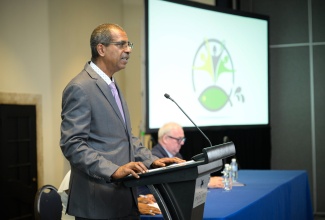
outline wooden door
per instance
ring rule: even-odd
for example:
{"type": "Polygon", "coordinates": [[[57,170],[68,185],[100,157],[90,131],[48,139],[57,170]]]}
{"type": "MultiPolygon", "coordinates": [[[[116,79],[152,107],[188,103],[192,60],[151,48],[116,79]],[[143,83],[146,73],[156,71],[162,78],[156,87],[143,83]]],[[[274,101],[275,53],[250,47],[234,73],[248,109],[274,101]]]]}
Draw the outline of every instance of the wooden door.
{"type": "Polygon", "coordinates": [[[1,195],[3,207],[1,215],[7,220],[11,219],[28,220],[34,220],[34,200],[36,192],[38,188],[37,183],[37,171],[36,138],[36,108],[32,105],[0,105],[0,146],[1,180],[1,195]]]}

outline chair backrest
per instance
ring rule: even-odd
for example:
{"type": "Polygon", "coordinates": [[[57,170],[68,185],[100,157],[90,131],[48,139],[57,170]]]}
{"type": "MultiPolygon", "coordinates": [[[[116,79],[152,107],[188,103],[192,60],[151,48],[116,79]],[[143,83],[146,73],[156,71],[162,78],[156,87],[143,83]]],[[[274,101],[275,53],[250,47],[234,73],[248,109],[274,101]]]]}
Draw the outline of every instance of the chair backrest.
{"type": "Polygon", "coordinates": [[[43,185],[37,192],[35,198],[34,208],[35,218],[37,220],[61,220],[62,214],[62,205],[61,198],[57,191],[57,190],[58,189],[51,185],[43,185]]]}

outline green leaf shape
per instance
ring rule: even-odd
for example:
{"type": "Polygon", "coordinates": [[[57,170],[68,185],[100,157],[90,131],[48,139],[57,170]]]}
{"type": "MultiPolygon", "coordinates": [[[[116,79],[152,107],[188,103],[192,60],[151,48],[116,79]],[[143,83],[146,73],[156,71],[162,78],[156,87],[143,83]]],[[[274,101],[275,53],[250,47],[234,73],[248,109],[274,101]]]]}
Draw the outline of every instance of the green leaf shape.
{"type": "Polygon", "coordinates": [[[216,111],[222,109],[227,103],[229,99],[228,95],[227,94],[222,88],[216,86],[212,86],[207,88],[200,94],[199,99],[200,103],[208,110],[212,111],[216,111]]]}

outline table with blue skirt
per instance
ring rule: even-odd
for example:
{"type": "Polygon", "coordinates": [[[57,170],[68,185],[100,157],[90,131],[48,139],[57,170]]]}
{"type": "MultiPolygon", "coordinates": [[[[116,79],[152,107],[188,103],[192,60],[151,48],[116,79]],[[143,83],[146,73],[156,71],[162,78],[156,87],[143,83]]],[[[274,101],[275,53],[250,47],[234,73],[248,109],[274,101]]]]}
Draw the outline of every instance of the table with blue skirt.
{"type": "MultiPolygon", "coordinates": [[[[230,192],[220,188],[212,189],[208,189],[207,196],[204,208],[203,220],[241,220],[250,219],[257,220],[261,219],[266,220],[313,220],[313,215],[310,191],[307,172],[302,170],[240,170],[239,175],[238,182],[243,183],[245,186],[234,186],[230,192]]],[[[141,220],[157,220],[164,219],[162,215],[151,216],[149,215],[141,215],[141,220]]]]}

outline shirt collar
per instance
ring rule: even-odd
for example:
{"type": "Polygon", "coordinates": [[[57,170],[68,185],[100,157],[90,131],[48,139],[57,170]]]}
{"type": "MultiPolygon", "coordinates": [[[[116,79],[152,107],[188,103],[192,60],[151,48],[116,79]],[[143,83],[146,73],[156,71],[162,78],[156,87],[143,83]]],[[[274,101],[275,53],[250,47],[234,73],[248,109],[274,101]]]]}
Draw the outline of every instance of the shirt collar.
{"type": "Polygon", "coordinates": [[[108,85],[112,82],[114,82],[114,78],[112,78],[112,80],[95,64],[95,62],[94,64],[91,60],[90,65],[90,67],[105,81],[108,85]]]}
{"type": "Polygon", "coordinates": [[[168,155],[168,157],[172,158],[173,157],[174,157],[164,146],[163,148],[168,155]]]}

